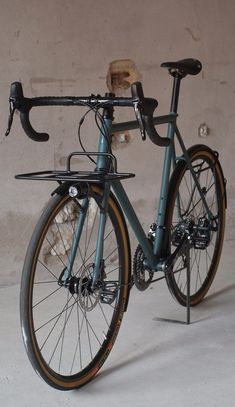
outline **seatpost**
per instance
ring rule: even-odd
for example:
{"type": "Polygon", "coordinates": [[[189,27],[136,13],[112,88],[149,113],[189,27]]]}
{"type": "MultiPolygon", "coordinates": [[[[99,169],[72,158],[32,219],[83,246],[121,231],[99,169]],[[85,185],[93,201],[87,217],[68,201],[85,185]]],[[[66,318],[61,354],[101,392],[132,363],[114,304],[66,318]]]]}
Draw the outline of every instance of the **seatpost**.
{"type": "Polygon", "coordinates": [[[172,76],[174,77],[173,87],[171,103],[171,112],[177,114],[178,106],[179,95],[181,79],[184,77],[178,73],[176,73],[172,76]]]}

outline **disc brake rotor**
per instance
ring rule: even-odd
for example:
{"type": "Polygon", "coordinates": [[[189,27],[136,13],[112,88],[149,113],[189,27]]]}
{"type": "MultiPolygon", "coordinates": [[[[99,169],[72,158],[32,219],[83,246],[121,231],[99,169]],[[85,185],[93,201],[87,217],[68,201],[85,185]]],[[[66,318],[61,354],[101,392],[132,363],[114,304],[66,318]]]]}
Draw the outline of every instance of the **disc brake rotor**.
{"type": "Polygon", "coordinates": [[[90,264],[84,268],[80,276],[78,291],[78,301],[81,307],[84,311],[92,311],[100,300],[100,289],[101,288],[97,287],[94,289],[92,289],[92,280],[93,264],[90,264]]]}

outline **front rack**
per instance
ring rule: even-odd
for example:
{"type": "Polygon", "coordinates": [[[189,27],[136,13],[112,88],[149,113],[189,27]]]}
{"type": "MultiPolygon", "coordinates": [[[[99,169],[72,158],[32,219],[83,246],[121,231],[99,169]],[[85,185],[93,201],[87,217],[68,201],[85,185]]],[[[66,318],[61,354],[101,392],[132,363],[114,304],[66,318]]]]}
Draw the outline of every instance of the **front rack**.
{"type": "Polygon", "coordinates": [[[86,152],[73,152],[68,156],[67,161],[67,170],[51,170],[29,173],[19,174],[15,176],[16,179],[33,180],[56,181],[60,183],[62,182],[69,181],[79,182],[82,181],[90,183],[100,183],[109,182],[115,180],[125,179],[134,177],[136,175],[132,173],[119,173],[117,170],[117,164],[116,157],[112,154],[108,153],[86,152]],[[92,171],[71,171],[71,159],[75,156],[102,156],[108,158],[110,161],[110,171],[100,171],[96,170],[92,171]]]}

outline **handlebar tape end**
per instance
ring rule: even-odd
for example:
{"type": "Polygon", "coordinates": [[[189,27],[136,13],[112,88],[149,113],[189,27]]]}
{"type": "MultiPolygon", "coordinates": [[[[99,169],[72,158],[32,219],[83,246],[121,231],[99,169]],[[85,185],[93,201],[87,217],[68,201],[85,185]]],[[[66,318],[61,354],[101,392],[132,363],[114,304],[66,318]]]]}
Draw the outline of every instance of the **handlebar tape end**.
{"type": "Polygon", "coordinates": [[[20,112],[20,117],[22,126],[24,130],[28,137],[35,141],[40,142],[44,142],[49,140],[49,135],[46,133],[40,133],[35,131],[32,127],[29,120],[29,111],[27,110],[25,110],[20,112]]]}

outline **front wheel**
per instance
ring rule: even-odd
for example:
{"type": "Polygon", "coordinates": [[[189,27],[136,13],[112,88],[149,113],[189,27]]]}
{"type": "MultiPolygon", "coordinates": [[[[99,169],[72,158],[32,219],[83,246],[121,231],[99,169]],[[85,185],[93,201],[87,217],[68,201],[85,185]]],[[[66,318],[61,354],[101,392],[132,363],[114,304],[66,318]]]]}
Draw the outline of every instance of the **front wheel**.
{"type": "MultiPolygon", "coordinates": [[[[169,249],[171,253],[179,246],[183,236],[187,235],[189,247],[190,277],[191,282],[190,305],[196,305],[203,299],[210,287],[216,273],[222,251],[225,223],[225,214],[226,200],[225,185],[222,171],[216,154],[206,146],[198,145],[188,149],[189,158],[195,175],[210,212],[209,215],[189,167],[185,160],[180,160],[177,164],[170,181],[166,216],[166,228],[170,231],[169,244],[169,249]]],[[[186,306],[187,302],[187,253],[179,257],[174,265],[166,274],[167,283],[171,293],[181,305],[186,306]]]]}
{"type": "Polygon", "coordinates": [[[82,386],[94,377],[110,353],[118,333],[128,298],[129,288],[130,258],[129,240],[125,223],[119,206],[112,194],[110,194],[103,246],[103,258],[100,275],[99,284],[92,289],[92,276],[96,247],[99,217],[102,198],[102,189],[92,185],[81,198],[72,198],[67,194],[63,196],[54,196],[42,215],[36,227],[29,245],[25,261],[22,277],[20,300],[21,323],[24,342],[28,356],[36,372],[50,385],[61,390],[68,390],[82,386]],[[78,223],[84,209],[82,204],[85,199],[89,202],[77,251],[72,270],[72,274],[66,285],[62,283],[63,277],[70,261],[78,223]]]}

